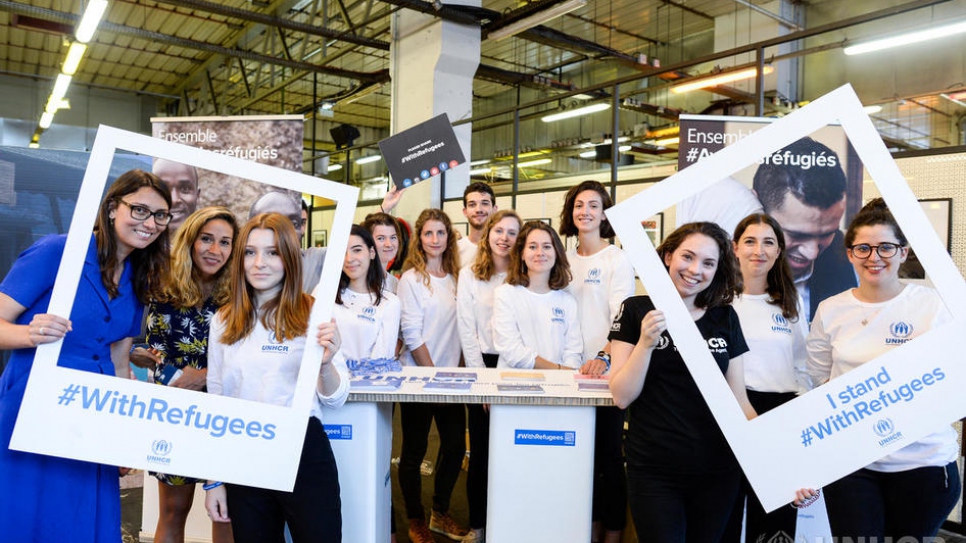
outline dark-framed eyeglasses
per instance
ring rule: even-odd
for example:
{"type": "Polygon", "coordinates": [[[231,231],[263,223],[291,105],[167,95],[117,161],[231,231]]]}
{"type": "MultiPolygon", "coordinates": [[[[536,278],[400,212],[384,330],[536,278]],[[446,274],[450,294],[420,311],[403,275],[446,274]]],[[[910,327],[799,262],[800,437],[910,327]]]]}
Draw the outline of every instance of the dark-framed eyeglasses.
{"type": "Polygon", "coordinates": [[[856,258],[865,259],[869,258],[871,255],[873,250],[882,258],[889,258],[894,256],[898,253],[902,246],[894,243],[882,243],[878,245],[862,244],[856,244],[849,247],[853,254],[856,258]]]}
{"type": "Polygon", "coordinates": [[[137,204],[131,204],[119,198],[116,201],[127,206],[130,210],[132,218],[137,221],[146,221],[149,217],[153,217],[155,222],[159,226],[166,226],[172,218],[172,214],[165,210],[152,211],[151,209],[145,206],[137,204]]]}

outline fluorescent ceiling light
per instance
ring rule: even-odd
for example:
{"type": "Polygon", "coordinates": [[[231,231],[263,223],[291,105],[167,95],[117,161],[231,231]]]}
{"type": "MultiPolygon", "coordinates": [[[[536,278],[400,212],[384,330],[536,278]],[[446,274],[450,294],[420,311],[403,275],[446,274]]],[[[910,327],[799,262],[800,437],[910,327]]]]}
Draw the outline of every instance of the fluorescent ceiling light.
{"type": "Polygon", "coordinates": [[[479,160],[471,161],[469,166],[476,166],[490,163],[492,161],[489,159],[481,159],[479,160]]]}
{"type": "Polygon", "coordinates": [[[962,33],[966,32],[966,20],[958,23],[907,33],[892,37],[875,40],[847,47],[843,50],[846,55],[856,55],[890,48],[903,46],[962,33]]]}
{"type": "Polygon", "coordinates": [[[343,168],[342,164],[330,164],[328,167],[328,172],[337,171],[342,169],[343,168]]]}
{"type": "MultiPolygon", "coordinates": [[[[745,69],[727,72],[708,77],[703,77],[677,85],[671,88],[671,93],[680,94],[691,91],[716,86],[727,83],[753,78],[757,76],[757,67],[751,67],[745,69]]],[[[772,73],[775,69],[770,66],[764,66],[763,71],[765,75],[772,73]]]]}
{"type": "Polygon", "coordinates": [[[632,148],[632,146],[628,145],[624,146],[619,146],[618,151],[621,152],[626,152],[631,150],[632,148]]]}
{"type": "Polygon", "coordinates": [[[966,107],[966,102],[964,102],[947,94],[941,92],[940,96],[945,99],[958,105],[964,107],[966,107]]]}
{"type": "Polygon", "coordinates": [[[552,163],[552,159],[548,158],[533,160],[532,161],[522,162],[517,165],[518,168],[528,167],[552,163]]]}
{"type": "Polygon", "coordinates": [[[545,23],[555,18],[585,6],[588,0],[568,0],[561,3],[540,11],[487,34],[487,39],[500,40],[509,37],[545,23]]]}
{"type": "Polygon", "coordinates": [[[868,106],[864,106],[863,111],[868,115],[872,115],[876,113],[878,113],[882,110],[882,106],[880,105],[872,105],[868,106]]]}
{"type": "Polygon", "coordinates": [[[94,33],[108,6],[108,0],[90,0],[80,22],[76,28],[75,33],[75,37],[79,42],[88,43],[93,37],[94,33]]]}
{"type": "Polygon", "coordinates": [[[469,175],[472,176],[485,175],[490,173],[491,172],[491,168],[487,167],[488,168],[480,168],[472,169],[469,171],[469,175]]]}
{"type": "Polygon", "coordinates": [[[356,164],[365,164],[375,162],[381,160],[381,155],[371,155],[354,160],[356,164]]]}
{"type": "Polygon", "coordinates": [[[71,44],[62,67],[62,73],[70,76],[74,75],[80,63],[87,48],[87,45],[76,41],[71,44]]]}
{"type": "Polygon", "coordinates": [[[39,142],[30,142],[28,145],[29,148],[33,149],[37,149],[40,147],[39,142]]]}
{"type": "Polygon", "coordinates": [[[652,144],[656,146],[664,147],[672,145],[676,145],[679,144],[679,137],[673,137],[669,138],[666,138],[653,141],[652,144]]]}
{"type": "Polygon", "coordinates": [[[595,150],[590,150],[592,151],[587,151],[579,153],[578,157],[587,159],[594,158],[595,158],[597,154],[595,150]]]}
{"type": "Polygon", "coordinates": [[[582,107],[547,115],[541,118],[543,122],[547,123],[594,113],[605,110],[610,108],[610,104],[602,102],[582,107]]]}
{"type": "Polygon", "coordinates": [[[59,107],[65,96],[68,88],[72,79],[71,75],[61,74],[58,75],[56,80],[48,102],[48,108],[52,106],[59,107]]]}
{"type": "Polygon", "coordinates": [[[48,129],[51,125],[54,117],[54,112],[44,112],[40,120],[39,124],[40,128],[44,129],[48,129]]]}

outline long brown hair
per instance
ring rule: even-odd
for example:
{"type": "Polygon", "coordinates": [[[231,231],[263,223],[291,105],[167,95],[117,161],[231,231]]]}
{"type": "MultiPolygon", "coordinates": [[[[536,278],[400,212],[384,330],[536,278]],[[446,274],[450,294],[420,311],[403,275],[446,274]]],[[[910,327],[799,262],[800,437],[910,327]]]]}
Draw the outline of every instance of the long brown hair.
{"type": "Polygon", "coordinates": [[[420,275],[424,284],[430,287],[430,276],[427,270],[427,258],[421,242],[421,234],[426,223],[430,221],[437,221],[443,224],[447,233],[447,244],[442,256],[442,268],[445,273],[453,276],[454,282],[457,278],[460,264],[455,234],[449,217],[440,209],[429,208],[422,211],[415,222],[413,235],[410,242],[410,246],[406,261],[404,265],[404,270],[413,269],[420,275]]]}
{"type": "MultiPolygon", "coordinates": [[[[577,196],[586,191],[596,192],[600,196],[602,205],[602,211],[613,206],[613,201],[608,191],[600,182],[593,180],[586,180],[568,190],[560,216],[561,222],[559,230],[561,236],[577,236],[579,232],[573,218],[575,204],[577,196]]],[[[615,237],[615,233],[606,216],[602,216],[599,229],[600,237],[606,239],[615,237]]]]}
{"type": "Polygon", "coordinates": [[[201,286],[201,278],[192,256],[194,244],[205,225],[214,220],[222,220],[229,224],[232,230],[232,251],[224,265],[216,274],[211,296],[214,303],[219,306],[227,302],[229,298],[229,284],[231,264],[237,251],[235,245],[237,241],[238,226],[232,211],[220,206],[211,206],[200,209],[188,216],[175,234],[171,254],[171,264],[163,282],[162,291],[158,297],[159,301],[166,302],[178,307],[194,307],[204,302],[201,286]]]}
{"type": "Polygon", "coordinates": [[[695,297],[695,307],[706,309],[730,304],[743,288],[743,283],[730,237],[721,227],[714,223],[708,222],[695,222],[682,225],[670,234],[657,249],[663,263],[689,236],[699,234],[711,238],[717,245],[719,249],[719,257],[716,270],[710,285],[695,297]]]}
{"type": "Polygon", "coordinates": [[[478,250],[471,269],[475,278],[482,281],[489,281],[496,272],[493,260],[493,256],[489,241],[491,230],[498,222],[507,217],[515,218],[518,224],[518,228],[522,228],[522,221],[517,213],[513,210],[500,210],[490,216],[485,225],[483,234],[478,246],[478,250]]]}
{"type": "Polygon", "coordinates": [[[748,227],[754,224],[771,226],[775,234],[780,252],[776,261],[767,273],[766,279],[767,283],[766,290],[769,295],[768,303],[781,307],[783,317],[794,322],[799,317],[798,293],[787,259],[784,233],[779,223],[770,215],[762,213],[755,213],[744,218],[736,227],[733,237],[733,243],[738,244],[748,227]]]}
{"type": "Polygon", "coordinates": [[[222,344],[230,345],[248,336],[253,329],[256,317],[266,329],[273,331],[279,342],[306,335],[313,298],[302,291],[302,264],[298,236],[290,219],[277,213],[264,213],[255,216],[244,225],[238,236],[239,243],[246,246],[252,230],[265,229],[273,232],[285,273],[280,292],[273,300],[265,301],[259,309],[254,304],[255,290],[246,280],[244,248],[242,257],[233,259],[231,267],[231,295],[228,303],[219,310],[219,314],[225,322],[225,331],[221,339],[222,344]]]}
{"type": "MultiPolygon", "coordinates": [[[[172,203],[170,192],[164,182],[154,174],[139,169],[135,169],[124,173],[111,185],[101,202],[94,229],[98,261],[102,283],[112,299],[120,295],[118,286],[114,281],[114,275],[118,265],[117,254],[118,247],[117,234],[110,214],[117,209],[119,200],[124,196],[136,192],[143,187],[151,188],[161,196],[170,210],[172,203]]],[[[160,291],[162,278],[167,271],[169,259],[169,235],[168,228],[159,226],[160,232],[157,238],[145,248],[134,250],[128,257],[132,267],[131,277],[135,294],[142,303],[147,304],[160,291]]]]}
{"type": "Polygon", "coordinates": [[[548,225],[541,221],[532,220],[525,223],[522,227],[512,251],[506,282],[511,285],[528,286],[530,282],[528,274],[528,269],[523,259],[522,254],[527,242],[528,235],[536,231],[542,231],[549,234],[555,251],[555,261],[550,274],[549,285],[552,290],[561,290],[567,287],[572,279],[572,275],[564,246],[556,232],[548,225]]]}

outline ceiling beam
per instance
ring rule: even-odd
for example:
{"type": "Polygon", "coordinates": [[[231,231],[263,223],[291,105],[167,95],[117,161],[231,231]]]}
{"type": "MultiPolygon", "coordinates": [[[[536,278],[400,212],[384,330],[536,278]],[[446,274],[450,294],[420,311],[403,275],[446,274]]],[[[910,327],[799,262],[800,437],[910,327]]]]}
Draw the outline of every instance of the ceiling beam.
{"type": "Polygon", "coordinates": [[[389,51],[389,42],[368,38],[354,33],[334,31],[321,26],[302,23],[279,17],[262,13],[230,7],[203,0],[156,0],[156,1],[182,7],[203,11],[246,21],[253,22],[284,29],[346,42],[385,51],[389,51]]]}

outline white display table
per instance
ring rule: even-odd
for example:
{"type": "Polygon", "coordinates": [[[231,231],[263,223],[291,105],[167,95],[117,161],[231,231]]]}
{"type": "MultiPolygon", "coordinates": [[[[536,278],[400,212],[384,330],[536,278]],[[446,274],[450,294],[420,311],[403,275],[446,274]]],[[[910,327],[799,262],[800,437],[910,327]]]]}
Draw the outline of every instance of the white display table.
{"type": "MultiPolygon", "coordinates": [[[[343,517],[343,541],[385,543],[389,541],[391,433],[391,404],[397,402],[448,403],[491,403],[487,540],[492,543],[527,541],[567,541],[577,536],[583,540],[590,540],[594,425],[594,407],[614,405],[608,390],[580,391],[575,372],[555,370],[523,372],[505,369],[427,368],[404,368],[402,372],[366,379],[374,384],[393,382],[399,386],[376,386],[361,388],[355,378],[348,402],[341,410],[326,410],[322,416],[339,468],[343,517]],[[450,390],[426,389],[426,383],[439,383],[437,372],[451,374],[443,381],[456,388],[450,390]],[[539,391],[500,391],[500,385],[537,386],[539,391]],[[466,374],[476,374],[475,382],[459,384],[466,374]]],[[[156,482],[146,477],[142,538],[151,539],[158,515],[156,482]]],[[[196,499],[189,522],[193,529],[189,541],[210,541],[210,524],[203,510],[203,496],[196,499]],[[207,535],[197,533],[207,527],[207,535]]]]}
{"type": "MultiPolygon", "coordinates": [[[[396,389],[353,387],[349,402],[364,402],[369,410],[385,402],[484,403],[491,405],[487,529],[487,541],[493,543],[528,541],[547,541],[590,540],[595,419],[594,406],[614,404],[609,391],[580,391],[575,372],[558,370],[525,372],[503,369],[445,369],[446,381],[460,388],[460,375],[475,374],[477,379],[466,388],[443,391],[425,388],[443,370],[435,368],[405,368],[402,373],[372,379],[373,383],[401,381],[396,389]],[[500,391],[501,385],[536,386],[540,391],[500,391]]],[[[343,487],[343,524],[371,525],[379,522],[378,513],[389,509],[389,486],[372,501],[368,489],[358,491],[343,487]]],[[[340,477],[345,470],[362,470],[370,472],[359,479],[377,480],[389,463],[388,454],[375,465],[352,461],[358,455],[348,447],[344,451],[346,462],[339,455],[340,477]]],[[[391,435],[391,427],[388,420],[385,427],[353,429],[353,436],[358,432],[391,435]]],[[[387,528],[382,538],[364,540],[384,543],[390,539],[387,528]]],[[[361,440],[357,447],[361,454],[363,444],[361,440]]]]}

